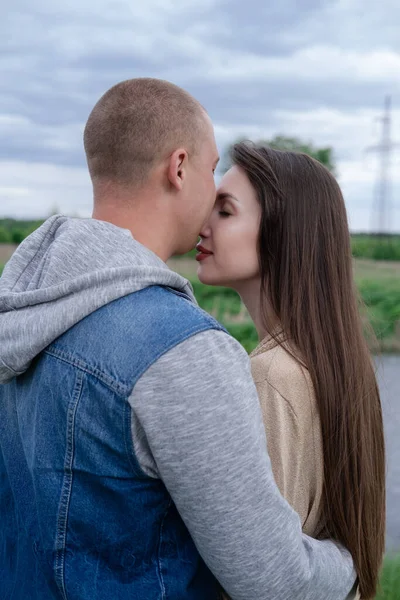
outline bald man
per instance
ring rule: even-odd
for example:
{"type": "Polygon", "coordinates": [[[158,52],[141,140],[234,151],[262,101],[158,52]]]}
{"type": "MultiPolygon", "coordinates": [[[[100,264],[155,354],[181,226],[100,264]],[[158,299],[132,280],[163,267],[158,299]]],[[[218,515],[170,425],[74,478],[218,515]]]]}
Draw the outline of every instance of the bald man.
{"type": "Polygon", "coordinates": [[[93,219],[73,219],[55,215],[23,242],[9,262],[0,281],[0,503],[2,526],[0,530],[0,597],[15,600],[39,599],[98,600],[217,600],[221,585],[233,600],[270,599],[343,600],[355,581],[350,554],[332,541],[317,541],[302,535],[299,517],[280,495],[272,474],[258,400],[245,351],[215,320],[198,308],[189,283],[164,264],[169,257],[192,249],[215,201],[214,171],[219,160],[212,125],[203,107],[184,90],[164,81],[137,78],[114,86],[96,104],[85,127],[84,142],[94,193],[93,219]]]}

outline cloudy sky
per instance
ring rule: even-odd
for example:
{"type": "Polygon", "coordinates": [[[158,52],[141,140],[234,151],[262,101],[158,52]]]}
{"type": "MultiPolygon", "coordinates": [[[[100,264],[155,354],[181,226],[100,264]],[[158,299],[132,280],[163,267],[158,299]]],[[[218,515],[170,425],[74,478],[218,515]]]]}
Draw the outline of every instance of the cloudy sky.
{"type": "MultiPolygon", "coordinates": [[[[90,110],[101,94],[118,81],[134,77],[149,76],[170,80],[194,94],[208,110],[215,124],[217,141],[221,152],[228,143],[238,137],[268,138],[276,134],[295,135],[320,145],[332,145],[338,166],[338,177],[346,199],[352,230],[368,230],[377,217],[371,212],[378,166],[377,158],[364,149],[379,142],[381,123],[375,118],[381,116],[385,94],[392,95],[393,139],[400,141],[400,3],[396,0],[282,0],[275,2],[264,0],[124,0],[71,0],[63,5],[46,0],[10,0],[0,23],[0,138],[0,216],[43,217],[54,211],[89,216],[91,207],[91,190],[82,147],[82,132],[90,110]]],[[[391,228],[400,232],[400,146],[397,155],[393,155],[391,228]]]]}

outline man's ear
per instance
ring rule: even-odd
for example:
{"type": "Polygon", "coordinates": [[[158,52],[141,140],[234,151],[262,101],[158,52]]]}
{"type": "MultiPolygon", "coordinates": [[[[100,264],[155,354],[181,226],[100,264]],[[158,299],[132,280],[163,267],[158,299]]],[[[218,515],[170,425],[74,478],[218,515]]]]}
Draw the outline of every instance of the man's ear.
{"type": "Polygon", "coordinates": [[[168,171],[167,173],[170,184],[178,191],[182,189],[186,176],[188,159],[188,155],[186,149],[181,148],[174,151],[169,158],[168,171]]]}

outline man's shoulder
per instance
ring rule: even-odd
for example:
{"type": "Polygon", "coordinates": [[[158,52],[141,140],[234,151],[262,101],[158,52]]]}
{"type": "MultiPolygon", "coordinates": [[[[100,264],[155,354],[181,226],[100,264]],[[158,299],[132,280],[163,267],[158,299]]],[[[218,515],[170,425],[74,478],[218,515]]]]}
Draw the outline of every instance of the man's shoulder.
{"type": "Polygon", "coordinates": [[[219,322],[193,302],[189,296],[180,290],[159,285],[152,285],[109,304],[106,308],[109,314],[115,313],[116,318],[124,318],[129,315],[131,323],[137,321],[151,327],[162,327],[162,332],[166,333],[171,330],[191,330],[192,328],[225,330],[219,322]]]}
{"type": "Polygon", "coordinates": [[[210,315],[204,311],[186,294],[179,290],[160,285],[151,285],[140,290],[122,296],[106,304],[89,315],[73,327],[79,334],[92,332],[95,336],[111,334],[117,336],[125,337],[130,335],[137,336],[156,328],[159,335],[194,327],[219,329],[224,330],[223,326],[210,315]]]}
{"type": "Polygon", "coordinates": [[[209,331],[225,331],[222,325],[201,309],[183,292],[160,286],[154,285],[120,298],[102,307],[81,321],[53,343],[48,351],[74,364],[82,364],[90,371],[95,369],[129,385],[152,364],[174,347],[197,334],[209,331]]]}

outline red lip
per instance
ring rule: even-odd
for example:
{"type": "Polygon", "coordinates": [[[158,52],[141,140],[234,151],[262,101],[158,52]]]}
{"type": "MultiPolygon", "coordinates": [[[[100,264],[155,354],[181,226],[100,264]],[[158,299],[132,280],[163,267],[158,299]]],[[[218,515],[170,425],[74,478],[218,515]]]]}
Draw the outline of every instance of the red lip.
{"type": "Polygon", "coordinates": [[[208,257],[213,254],[212,252],[206,249],[202,246],[199,243],[196,247],[196,249],[198,253],[196,256],[196,261],[200,262],[204,260],[208,257]]]}
{"type": "Polygon", "coordinates": [[[213,254],[212,252],[204,248],[202,245],[198,244],[197,246],[196,244],[196,249],[199,253],[208,255],[213,254]]]}
{"type": "Polygon", "coordinates": [[[195,258],[196,261],[200,262],[204,260],[210,256],[212,255],[210,254],[205,254],[199,253],[201,254],[197,254],[195,258]]]}

